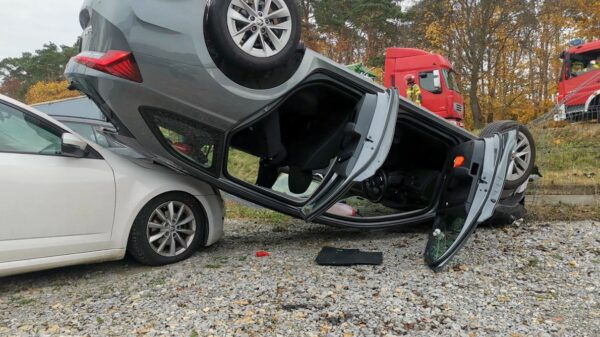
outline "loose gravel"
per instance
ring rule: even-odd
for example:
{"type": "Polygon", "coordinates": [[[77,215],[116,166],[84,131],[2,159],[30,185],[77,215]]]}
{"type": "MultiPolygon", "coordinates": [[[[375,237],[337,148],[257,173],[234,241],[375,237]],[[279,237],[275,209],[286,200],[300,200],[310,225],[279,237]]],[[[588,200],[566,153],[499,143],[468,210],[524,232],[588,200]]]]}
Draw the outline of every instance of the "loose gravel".
{"type": "Polygon", "coordinates": [[[539,336],[599,336],[600,326],[600,224],[596,222],[522,224],[518,226],[480,228],[450,266],[442,272],[434,273],[424,265],[422,254],[426,241],[426,227],[416,227],[401,231],[371,232],[350,231],[299,223],[280,224],[276,226],[229,220],[224,240],[177,265],[155,268],[141,266],[131,261],[68,268],[0,279],[0,336],[22,335],[27,336],[304,336],[539,336]],[[384,252],[384,264],[380,266],[324,267],[315,264],[314,260],[321,247],[326,246],[384,252]],[[273,253],[270,257],[257,258],[253,255],[260,249],[273,253]]]}

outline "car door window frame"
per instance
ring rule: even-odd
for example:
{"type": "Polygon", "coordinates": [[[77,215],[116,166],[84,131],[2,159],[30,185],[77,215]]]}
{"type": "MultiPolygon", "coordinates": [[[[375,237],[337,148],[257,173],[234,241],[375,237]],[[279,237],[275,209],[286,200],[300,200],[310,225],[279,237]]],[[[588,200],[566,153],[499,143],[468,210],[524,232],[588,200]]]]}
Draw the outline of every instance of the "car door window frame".
{"type": "MultiPolygon", "coordinates": [[[[31,123],[57,137],[60,142],[62,133],[64,133],[61,129],[53,125],[47,123],[41,118],[22,109],[18,107],[3,101],[0,101],[0,106],[4,106],[17,112],[22,114],[23,120],[27,123],[31,123]]],[[[28,154],[32,155],[53,156],[62,156],[58,153],[53,154],[51,153],[42,153],[30,151],[10,151],[0,148],[0,153],[28,154]]],[[[12,116],[18,118],[20,117],[14,116],[12,116]]]]}
{"type": "MultiPolygon", "coordinates": [[[[27,110],[17,106],[5,101],[0,101],[0,106],[4,106],[22,113],[24,117],[29,118],[35,121],[36,125],[45,130],[53,134],[58,137],[62,145],[62,135],[70,132],[62,128],[27,110]]],[[[68,156],[66,156],[60,153],[50,154],[52,153],[41,153],[22,151],[7,151],[0,149],[0,153],[32,155],[55,157],[60,157],[71,158],[68,156]]],[[[85,158],[88,159],[104,159],[94,148],[88,146],[88,153],[85,158]]]]}
{"type": "MultiPolygon", "coordinates": [[[[283,202],[292,207],[303,207],[308,205],[311,200],[310,197],[303,199],[298,199],[292,196],[263,187],[251,184],[240,179],[230,174],[227,167],[227,159],[230,154],[230,146],[232,139],[237,132],[265,118],[287,100],[291,96],[306,87],[319,83],[324,83],[327,85],[340,85],[349,90],[353,90],[354,94],[363,96],[374,93],[362,89],[346,87],[344,82],[337,81],[335,77],[329,77],[330,74],[323,74],[325,78],[320,78],[305,82],[290,91],[286,96],[282,98],[276,103],[266,109],[267,112],[253,118],[238,126],[228,133],[225,144],[221,170],[227,180],[244,187],[255,193],[263,194],[270,198],[283,202]]],[[[312,195],[319,193],[328,186],[327,182],[333,172],[332,170],[336,163],[332,161],[324,171],[327,172],[326,177],[313,193],[312,195]]]]}
{"type": "MultiPolygon", "coordinates": [[[[443,93],[443,87],[441,86],[436,90],[435,86],[433,85],[434,83],[435,74],[434,70],[431,70],[427,71],[423,71],[419,73],[419,86],[426,91],[432,94],[438,95],[443,93]],[[424,83],[427,84],[427,85],[424,85],[424,83]],[[432,85],[430,87],[429,84],[430,84],[432,85]],[[425,77],[422,76],[425,75],[425,77]],[[426,79],[426,81],[423,80],[426,79]]],[[[440,73],[440,85],[441,83],[441,75],[440,73]]]]}

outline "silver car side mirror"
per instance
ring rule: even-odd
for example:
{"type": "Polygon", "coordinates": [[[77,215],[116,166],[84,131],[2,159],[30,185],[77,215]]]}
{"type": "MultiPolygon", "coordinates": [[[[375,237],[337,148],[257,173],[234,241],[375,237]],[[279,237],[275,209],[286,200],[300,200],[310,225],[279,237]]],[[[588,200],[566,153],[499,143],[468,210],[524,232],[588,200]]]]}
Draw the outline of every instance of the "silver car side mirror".
{"type": "Polygon", "coordinates": [[[85,156],[88,144],[80,138],[70,133],[64,133],[61,138],[62,139],[61,150],[61,154],[65,156],[77,158],[82,158],[85,156]]]}

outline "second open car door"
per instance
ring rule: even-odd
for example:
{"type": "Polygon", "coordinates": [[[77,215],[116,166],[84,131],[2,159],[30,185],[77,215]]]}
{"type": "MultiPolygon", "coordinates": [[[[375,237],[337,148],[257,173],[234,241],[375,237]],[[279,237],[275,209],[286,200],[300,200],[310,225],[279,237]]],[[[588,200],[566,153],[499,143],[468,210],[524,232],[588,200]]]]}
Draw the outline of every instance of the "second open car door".
{"type": "Polygon", "coordinates": [[[367,93],[359,105],[356,123],[350,123],[348,132],[357,136],[352,140],[348,138],[348,144],[343,144],[343,151],[332,165],[323,181],[322,186],[315,192],[301,209],[302,217],[307,221],[311,221],[318,217],[325,212],[339,200],[352,186],[354,182],[359,182],[375,174],[384,162],[388,154],[393,141],[394,129],[398,111],[399,96],[397,90],[393,89],[376,95],[367,93]]]}
{"type": "Polygon", "coordinates": [[[450,154],[444,173],[443,187],[437,213],[425,252],[425,260],[430,267],[435,270],[442,268],[463,246],[479,224],[487,220],[492,216],[503,189],[506,178],[506,174],[517,139],[517,130],[511,130],[505,133],[495,135],[489,138],[474,140],[461,144],[454,148],[450,154]]]}

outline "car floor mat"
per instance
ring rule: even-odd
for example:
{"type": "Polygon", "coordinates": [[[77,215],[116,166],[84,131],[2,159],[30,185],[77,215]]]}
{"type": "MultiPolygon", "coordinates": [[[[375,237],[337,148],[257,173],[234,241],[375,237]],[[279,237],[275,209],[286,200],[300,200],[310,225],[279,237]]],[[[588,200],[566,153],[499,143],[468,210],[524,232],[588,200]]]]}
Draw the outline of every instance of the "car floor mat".
{"type": "Polygon", "coordinates": [[[317,256],[316,261],[318,265],[337,266],[368,265],[381,265],[383,261],[383,253],[379,252],[363,252],[357,249],[341,249],[330,247],[324,247],[317,256]]]}

